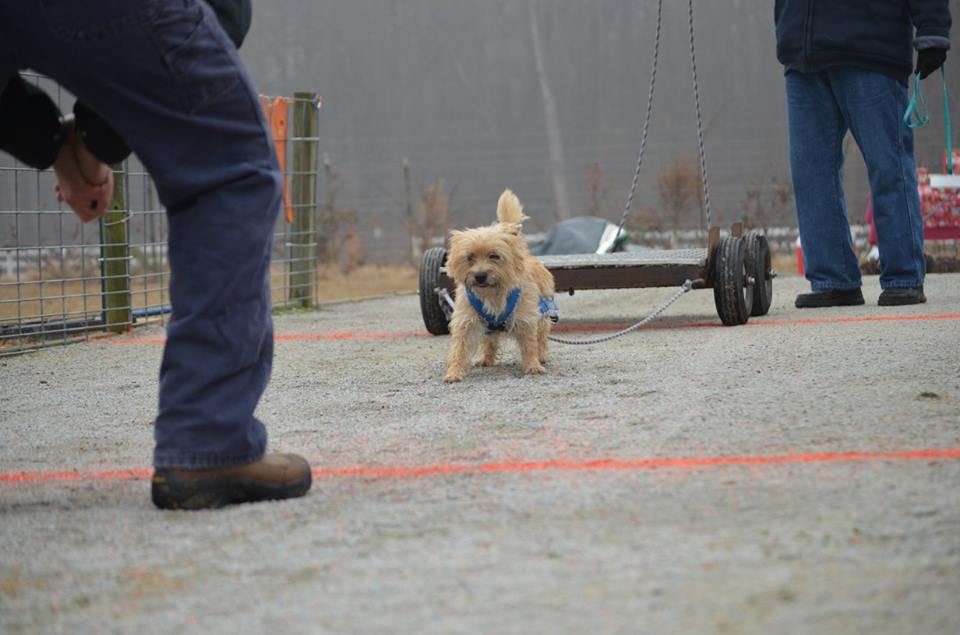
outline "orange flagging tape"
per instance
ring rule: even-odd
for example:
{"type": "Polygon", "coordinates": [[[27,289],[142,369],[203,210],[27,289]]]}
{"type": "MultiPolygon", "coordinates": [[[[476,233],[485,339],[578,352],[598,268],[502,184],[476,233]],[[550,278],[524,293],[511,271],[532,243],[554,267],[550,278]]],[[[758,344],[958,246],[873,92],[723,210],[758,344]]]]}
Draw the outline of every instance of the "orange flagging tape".
{"type": "Polygon", "coordinates": [[[285,221],[289,224],[294,223],[293,210],[290,202],[289,185],[286,169],[286,150],[289,109],[292,99],[283,97],[276,97],[271,101],[269,97],[261,95],[260,101],[269,124],[274,141],[275,149],[283,177],[283,191],[285,214],[285,221]]]}
{"type": "MultiPolygon", "coordinates": [[[[630,460],[616,459],[599,459],[578,461],[560,460],[471,464],[435,464],[404,466],[357,466],[314,468],[313,475],[317,478],[405,478],[460,474],[525,473],[549,471],[633,471],[663,469],[706,468],[726,466],[778,465],[845,462],[940,460],[960,459],[960,448],[873,452],[810,453],[752,456],[706,456],[672,457],[630,460]]],[[[123,469],[102,471],[44,471],[0,473],[0,483],[32,483],[56,481],[100,481],[139,480],[151,477],[152,471],[148,469],[123,469]]]]}

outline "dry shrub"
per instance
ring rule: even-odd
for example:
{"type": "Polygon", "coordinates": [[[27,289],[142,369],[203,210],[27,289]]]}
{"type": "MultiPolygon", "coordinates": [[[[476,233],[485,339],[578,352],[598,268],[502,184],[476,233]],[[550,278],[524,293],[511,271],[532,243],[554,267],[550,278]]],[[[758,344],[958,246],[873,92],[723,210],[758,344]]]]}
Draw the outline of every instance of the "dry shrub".
{"type": "Polygon", "coordinates": [[[361,241],[355,226],[351,225],[347,230],[340,261],[341,270],[345,273],[351,273],[365,263],[365,256],[361,241]]]}
{"type": "Polygon", "coordinates": [[[684,225],[694,225],[698,224],[691,210],[701,211],[702,205],[702,181],[697,165],[693,160],[680,158],[669,161],[661,171],[657,178],[657,185],[660,204],[660,215],[665,225],[677,230],[684,225]]]}
{"type": "Polygon", "coordinates": [[[362,247],[356,232],[357,218],[357,210],[340,207],[337,202],[339,190],[339,174],[329,164],[325,163],[325,181],[324,200],[319,210],[316,229],[317,258],[319,263],[324,264],[341,262],[343,267],[356,267],[363,262],[362,247]]]}
{"type": "Polygon", "coordinates": [[[594,162],[587,167],[586,172],[586,185],[589,196],[589,200],[587,213],[592,216],[603,217],[609,192],[609,188],[603,174],[602,167],[599,162],[594,162]]]}
{"type": "Polygon", "coordinates": [[[433,236],[446,236],[449,221],[450,207],[449,197],[444,190],[444,182],[442,177],[425,189],[418,206],[418,235],[420,239],[420,249],[422,253],[431,248],[433,236]]]}
{"type": "Polygon", "coordinates": [[[793,201],[793,190],[788,178],[784,177],[772,176],[769,182],[769,186],[764,186],[763,180],[751,181],[745,184],[745,194],[740,206],[743,222],[748,227],[757,227],[766,230],[771,224],[783,222],[790,219],[784,218],[786,210],[793,201]]]}

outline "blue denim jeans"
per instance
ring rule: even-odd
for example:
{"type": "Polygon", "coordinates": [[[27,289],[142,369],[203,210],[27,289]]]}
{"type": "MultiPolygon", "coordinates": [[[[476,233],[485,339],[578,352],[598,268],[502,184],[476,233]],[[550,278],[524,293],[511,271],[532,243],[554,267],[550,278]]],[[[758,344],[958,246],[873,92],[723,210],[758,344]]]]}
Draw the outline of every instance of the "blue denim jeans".
{"type": "Polygon", "coordinates": [[[861,287],[861,276],[851,240],[842,181],[843,139],[849,129],[857,143],[865,160],[870,184],[881,262],[880,284],[883,289],[921,286],[924,280],[923,225],[917,188],[912,131],[901,121],[908,102],[907,88],[896,80],[880,73],[847,66],[837,66],[818,73],[787,72],[786,78],[791,168],[806,275],[814,290],[851,289],[861,287]]]}
{"type": "Polygon", "coordinates": [[[213,467],[251,462],[263,456],[267,440],[265,428],[253,413],[271,374],[273,342],[268,281],[272,230],[281,202],[281,176],[259,100],[233,46],[207,5],[199,0],[102,0],[95,3],[46,0],[35,2],[3,2],[0,7],[0,73],[30,67],[58,81],[112,125],[142,161],[154,179],[160,199],[168,211],[172,314],[159,377],[159,411],[155,424],[155,465],[159,467],[213,467]]]}

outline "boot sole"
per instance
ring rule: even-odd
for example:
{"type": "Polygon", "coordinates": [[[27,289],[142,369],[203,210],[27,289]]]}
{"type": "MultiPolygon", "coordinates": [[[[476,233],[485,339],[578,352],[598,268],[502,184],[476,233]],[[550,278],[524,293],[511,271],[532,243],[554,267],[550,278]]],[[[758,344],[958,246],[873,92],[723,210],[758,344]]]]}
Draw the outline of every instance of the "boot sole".
{"type": "Polygon", "coordinates": [[[312,475],[308,471],[305,478],[291,484],[273,485],[247,479],[204,479],[192,481],[174,479],[168,474],[154,474],[151,486],[151,498],[157,508],[169,510],[186,510],[217,509],[228,505],[303,497],[311,487],[312,475]]]}
{"type": "Polygon", "coordinates": [[[922,304],[926,303],[926,297],[922,298],[907,298],[885,299],[878,299],[878,306],[902,306],[907,305],[922,304]]]}
{"type": "Polygon", "coordinates": [[[839,306],[858,306],[866,304],[864,298],[858,298],[856,299],[831,301],[822,303],[795,303],[795,308],[823,308],[839,306]]]}

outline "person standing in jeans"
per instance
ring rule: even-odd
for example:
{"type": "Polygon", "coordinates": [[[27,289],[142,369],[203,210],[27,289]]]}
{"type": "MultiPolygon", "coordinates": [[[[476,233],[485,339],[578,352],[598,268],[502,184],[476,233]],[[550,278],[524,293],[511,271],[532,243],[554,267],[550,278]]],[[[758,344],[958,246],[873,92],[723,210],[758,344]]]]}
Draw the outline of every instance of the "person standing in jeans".
{"type": "Polygon", "coordinates": [[[866,162],[879,241],[881,269],[879,306],[925,303],[923,286],[925,274],[923,224],[917,188],[912,130],[901,121],[908,104],[908,81],[915,70],[923,79],[942,66],[949,48],[951,17],[947,0],[775,0],[775,18],[778,60],[785,66],[791,168],[806,275],[813,292],[797,295],[796,306],[802,308],[864,304],[859,266],[852,246],[842,183],[843,139],[850,130],[866,162]]]}
{"type": "Polygon", "coordinates": [[[268,273],[273,230],[282,200],[282,177],[260,102],[232,41],[249,23],[249,0],[225,0],[215,3],[223,16],[225,5],[236,5],[231,19],[222,26],[210,6],[200,0],[94,0],[87,2],[42,0],[35,2],[0,2],[0,146],[38,169],[55,165],[61,196],[85,222],[104,215],[112,187],[106,162],[124,154],[127,147],[136,153],[153,178],[160,200],[168,212],[171,315],[160,373],[151,499],[160,508],[210,508],[235,503],[303,496],[312,485],[308,461],[294,454],[266,453],[267,433],[253,412],[269,380],[274,352],[268,273]],[[65,123],[49,97],[24,85],[17,72],[28,67],[57,81],[78,98],[75,123],[65,123]]]}

